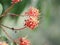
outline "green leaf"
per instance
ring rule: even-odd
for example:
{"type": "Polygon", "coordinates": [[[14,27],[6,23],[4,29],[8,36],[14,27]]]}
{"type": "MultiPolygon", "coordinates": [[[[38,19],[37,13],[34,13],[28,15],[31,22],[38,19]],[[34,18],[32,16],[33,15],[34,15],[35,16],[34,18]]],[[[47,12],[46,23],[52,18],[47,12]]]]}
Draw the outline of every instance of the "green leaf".
{"type": "Polygon", "coordinates": [[[0,5],[0,16],[3,10],[3,8],[1,4],[0,5]]]}
{"type": "Polygon", "coordinates": [[[23,0],[23,1],[16,4],[15,5],[13,9],[10,11],[13,13],[20,14],[28,4],[30,4],[31,1],[29,0],[23,0]]]}

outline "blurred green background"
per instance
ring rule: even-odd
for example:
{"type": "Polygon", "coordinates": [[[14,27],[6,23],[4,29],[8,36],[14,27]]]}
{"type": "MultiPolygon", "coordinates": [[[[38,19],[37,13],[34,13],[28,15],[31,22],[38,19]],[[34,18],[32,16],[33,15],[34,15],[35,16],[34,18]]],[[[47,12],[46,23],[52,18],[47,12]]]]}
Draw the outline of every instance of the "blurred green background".
{"type": "MultiPolygon", "coordinates": [[[[9,13],[22,14],[31,6],[35,7],[39,9],[41,14],[39,17],[40,17],[39,20],[40,21],[39,26],[35,29],[33,30],[35,31],[31,31],[31,30],[27,28],[21,31],[17,31],[17,33],[15,33],[15,31],[10,30],[6,28],[4,28],[8,33],[8,34],[14,38],[15,39],[19,37],[27,35],[29,40],[30,40],[32,45],[60,45],[60,0],[22,0],[22,2],[17,3],[14,7],[9,13]]],[[[23,26],[24,22],[23,24],[25,18],[27,17],[19,17],[21,16],[17,17],[12,17],[8,15],[10,14],[6,14],[9,16],[7,16],[2,19],[2,23],[7,26],[12,27],[19,28],[23,27],[23,26]]],[[[11,4],[11,0],[0,0],[0,14],[2,14],[11,4]]],[[[12,40],[9,39],[1,29],[0,30],[0,37],[2,37],[4,41],[6,39],[7,40],[8,39],[10,45],[14,45],[14,42],[13,44],[12,40]]]]}

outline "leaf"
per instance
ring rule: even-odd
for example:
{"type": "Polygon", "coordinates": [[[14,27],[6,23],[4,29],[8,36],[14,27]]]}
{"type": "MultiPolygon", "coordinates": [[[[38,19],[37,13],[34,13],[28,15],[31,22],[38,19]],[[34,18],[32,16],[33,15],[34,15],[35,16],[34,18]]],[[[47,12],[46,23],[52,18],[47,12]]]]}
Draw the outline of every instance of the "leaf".
{"type": "Polygon", "coordinates": [[[0,4],[0,16],[3,10],[2,4],[0,4]]]}
{"type": "Polygon", "coordinates": [[[24,9],[27,5],[28,4],[30,3],[30,0],[26,1],[28,0],[21,0],[23,1],[16,4],[15,5],[13,9],[10,11],[17,14],[20,14],[24,9]]]}

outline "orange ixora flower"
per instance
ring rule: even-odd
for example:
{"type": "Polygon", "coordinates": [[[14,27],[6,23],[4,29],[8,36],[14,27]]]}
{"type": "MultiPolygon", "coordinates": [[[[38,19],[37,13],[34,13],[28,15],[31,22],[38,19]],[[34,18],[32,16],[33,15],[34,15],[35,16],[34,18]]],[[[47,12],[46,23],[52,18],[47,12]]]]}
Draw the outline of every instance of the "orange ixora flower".
{"type": "Polygon", "coordinates": [[[20,38],[20,45],[31,45],[29,40],[23,37],[24,38],[20,38]]]}
{"type": "Polygon", "coordinates": [[[37,18],[39,15],[40,14],[38,9],[33,7],[30,7],[29,9],[25,14],[29,16],[32,16],[37,18]]]}
{"type": "Polygon", "coordinates": [[[1,40],[0,45],[8,45],[8,43],[4,42],[3,43],[1,40]]]}
{"type": "Polygon", "coordinates": [[[23,0],[12,0],[12,4],[18,3],[19,2],[23,0]]]}
{"type": "Polygon", "coordinates": [[[35,19],[37,18],[31,17],[25,21],[25,26],[31,28],[29,29],[33,29],[37,27],[39,22],[38,20],[35,19]]]}

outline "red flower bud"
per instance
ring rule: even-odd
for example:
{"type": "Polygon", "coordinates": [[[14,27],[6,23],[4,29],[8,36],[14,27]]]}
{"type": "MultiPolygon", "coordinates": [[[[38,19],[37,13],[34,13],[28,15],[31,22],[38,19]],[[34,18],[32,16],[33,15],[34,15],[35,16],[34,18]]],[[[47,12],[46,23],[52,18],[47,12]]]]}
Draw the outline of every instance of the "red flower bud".
{"type": "Polygon", "coordinates": [[[38,25],[39,21],[32,17],[31,17],[25,21],[25,26],[30,27],[28,28],[33,29],[38,25]]]}
{"type": "Polygon", "coordinates": [[[12,4],[18,3],[19,2],[23,0],[12,0],[12,4]]]}
{"type": "Polygon", "coordinates": [[[24,13],[30,16],[36,17],[37,18],[39,14],[40,14],[38,9],[33,7],[30,7],[28,11],[29,12],[24,13]]]}
{"type": "Polygon", "coordinates": [[[20,38],[20,45],[30,45],[30,41],[28,39],[24,38],[20,38]]]}

